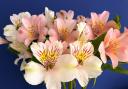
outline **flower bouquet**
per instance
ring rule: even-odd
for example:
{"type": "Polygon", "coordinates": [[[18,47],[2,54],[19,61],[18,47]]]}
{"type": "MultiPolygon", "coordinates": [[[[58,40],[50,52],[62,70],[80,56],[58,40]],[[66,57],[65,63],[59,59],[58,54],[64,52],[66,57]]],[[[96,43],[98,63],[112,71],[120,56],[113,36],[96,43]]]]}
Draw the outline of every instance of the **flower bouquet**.
{"type": "Polygon", "coordinates": [[[44,13],[37,15],[32,15],[28,12],[24,12],[17,14],[13,14],[10,18],[12,24],[5,26],[4,31],[5,40],[0,36],[0,44],[7,44],[12,51],[18,55],[18,58],[13,62],[18,65],[19,60],[23,60],[19,69],[24,72],[24,78],[29,84],[33,85],[37,85],[43,82],[46,84],[46,89],[61,89],[62,87],[65,89],[67,88],[66,84],[68,81],[68,89],[76,89],[75,84],[77,80],[82,88],[85,89],[90,79],[94,79],[94,83],[96,82],[96,78],[101,75],[103,71],[107,69],[116,72],[124,74],[128,74],[128,71],[121,66],[122,65],[128,63],[128,30],[126,27],[124,32],[122,34],[119,29],[121,28],[119,15],[112,20],[108,21],[109,15],[109,11],[103,11],[102,13],[98,14],[94,12],[91,12],[91,17],[89,18],[81,15],[74,19],[74,12],[71,10],[68,11],[62,10],[56,13],[54,11],[50,10],[46,7],[44,13]]]}

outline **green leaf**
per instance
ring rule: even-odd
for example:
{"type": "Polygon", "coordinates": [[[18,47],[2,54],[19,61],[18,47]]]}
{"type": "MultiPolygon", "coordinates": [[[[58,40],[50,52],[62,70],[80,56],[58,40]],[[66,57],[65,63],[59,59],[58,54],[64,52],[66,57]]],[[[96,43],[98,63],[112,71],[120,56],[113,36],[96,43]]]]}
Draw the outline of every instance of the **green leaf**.
{"type": "Polygon", "coordinates": [[[31,60],[37,63],[41,63],[33,56],[32,56],[31,60]]]}
{"type": "Polygon", "coordinates": [[[98,49],[101,42],[103,41],[106,34],[106,32],[104,33],[95,39],[91,41],[94,47],[94,54],[99,57],[99,54],[98,49]]]}
{"type": "Polygon", "coordinates": [[[117,16],[113,19],[116,23],[119,30],[121,28],[120,17],[121,16],[117,16]]]}
{"type": "Polygon", "coordinates": [[[86,89],[86,87],[81,87],[81,89],[86,89]]]}
{"type": "Polygon", "coordinates": [[[114,69],[113,69],[112,65],[108,64],[103,64],[102,66],[102,70],[110,70],[114,72],[116,72],[122,74],[128,75],[128,70],[120,67],[121,66],[119,66],[114,69]]]}
{"type": "Polygon", "coordinates": [[[10,51],[15,54],[19,54],[20,52],[17,51],[9,46],[8,48],[9,50],[10,51]]]}

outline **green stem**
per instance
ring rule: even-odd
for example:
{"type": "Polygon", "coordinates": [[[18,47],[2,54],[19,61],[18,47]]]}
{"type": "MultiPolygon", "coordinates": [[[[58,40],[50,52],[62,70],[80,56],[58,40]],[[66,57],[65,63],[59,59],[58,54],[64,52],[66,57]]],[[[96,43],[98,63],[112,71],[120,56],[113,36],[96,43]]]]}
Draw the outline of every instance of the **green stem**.
{"type": "Polygon", "coordinates": [[[86,89],[86,87],[82,87],[81,89],[86,89]]]}
{"type": "Polygon", "coordinates": [[[103,64],[102,66],[102,70],[110,70],[114,72],[121,73],[119,74],[124,74],[128,75],[128,70],[126,69],[124,69],[120,67],[119,66],[114,69],[113,68],[110,64],[103,64]]]}
{"type": "Polygon", "coordinates": [[[76,82],[77,81],[73,80],[73,89],[76,89],[76,82]]]}
{"type": "Polygon", "coordinates": [[[63,84],[63,89],[66,89],[66,83],[65,82],[61,83],[63,84]]]}
{"type": "Polygon", "coordinates": [[[69,82],[68,88],[69,87],[68,89],[73,89],[73,82],[71,82],[73,81],[69,82]]]}

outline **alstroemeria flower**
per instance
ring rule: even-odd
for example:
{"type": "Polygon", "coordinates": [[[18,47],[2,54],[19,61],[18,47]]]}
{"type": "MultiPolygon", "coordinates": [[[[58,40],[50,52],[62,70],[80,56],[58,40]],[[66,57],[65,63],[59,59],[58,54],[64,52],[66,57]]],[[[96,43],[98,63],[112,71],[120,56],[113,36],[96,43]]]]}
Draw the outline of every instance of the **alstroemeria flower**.
{"type": "Polygon", "coordinates": [[[10,17],[11,22],[17,27],[20,27],[22,24],[22,18],[26,17],[30,17],[32,15],[28,12],[23,12],[19,13],[18,15],[16,14],[14,14],[11,16],[10,17]]]}
{"type": "Polygon", "coordinates": [[[30,17],[23,18],[22,20],[23,26],[18,29],[17,39],[21,42],[25,42],[23,43],[27,46],[29,46],[30,43],[34,40],[38,39],[39,35],[39,32],[44,29],[44,27],[46,24],[46,20],[43,14],[42,14],[38,16],[34,15],[30,17]]]}
{"type": "Polygon", "coordinates": [[[84,42],[89,41],[87,40],[92,40],[94,36],[93,37],[93,33],[92,30],[90,26],[84,22],[79,22],[77,25],[77,29],[79,32],[79,36],[78,40],[84,42]]]}
{"type": "Polygon", "coordinates": [[[101,68],[102,62],[99,58],[93,55],[94,50],[93,46],[90,42],[83,44],[82,44],[78,41],[75,42],[71,44],[70,43],[71,54],[75,57],[74,61],[75,59],[78,63],[78,64],[76,68],[77,69],[76,74],[76,78],[79,82],[82,87],[85,87],[88,83],[89,78],[95,78],[101,74],[102,72],[101,68]]]}
{"type": "Polygon", "coordinates": [[[76,76],[72,74],[76,74],[72,72],[74,71],[69,71],[71,70],[75,69],[74,68],[77,64],[77,62],[73,60],[75,58],[72,55],[68,54],[64,54],[62,55],[63,50],[63,46],[62,43],[57,41],[49,43],[48,40],[46,43],[38,42],[39,43],[34,43],[31,45],[31,49],[33,53],[33,54],[41,64],[36,63],[31,61],[32,62],[29,62],[25,68],[25,73],[24,77],[27,82],[32,85],[37,85],[43,82],[43,80],[46,84],[47,89],[61,89],[61,82],[67,82],[73,80],[75,77],[76,76]]]}
{"type": "Polygon", "coordinates": [[[113,68],[117,67],[118,66],[118,62],[128,62],[128,44],[127,46],[128,40],[127,41],[128,37],[128,30],[126,29],[124,33],[119,33],[121,32],[117,29],[115,29],[111,28],[107,33],[103,42],[102,41],[99,47],[99,50],[101,58],[105,64],[107,61],[106,55],[109,56],[112,61],[113,68]]]}
{"type": "Polygon", "coordinates": [[[73,19],[74,13],[73,11],[67,11],[69,12],[63,11],[61,11],[61,12],[57,14],[56,24],[59,35],[61,40],[64,41],[71,42],[77,39],[74,38],[76,38],[78,34],[77,35],[77,31],[74,31],[74,29],[76,25],[76,21],[73,19]],[[74,34],[75,32],[75,36],[74,34]]]}
{"type": "Polygon", "coordinates": [[[88,23],[91,25],[93,32],[96,37],[107,31],[111,28],[113,27],[117,27],[118,26],[114,26],[117,24],[113,21],[108,21],[109,16],[109,12],[107,11],[102,12],[101,14],[97,14],[93,12],[91,14],[91,23],[88,23]]]}
{"type": "MultiPolygon", "coordinates": [[[[18,54],[19,57],[13,62],[16,64],[18,64],[19,60],[23,59],[23,61],[21,65],[21,71],[23,68],[24,63],[25,65],[25,59],[30,58],[32,57],[31,53],[27,51],[28,48],[22,43],[18,41],[20,40],[17,40],[17,31],[15,26],[13,25],[7,25],[4,29],[4,35],[6,39],[10,42],[9,47],[10,47],[16,51],[19,52],[19,56],[18,54]]],[[[7,43],[7,41],[5,40],[2,41],[5,43],[7,43]]]]}
{"type": "Polygon", "coordinates": [[[4,27],[4,36],[5,36],[7,40],[11,42],[16,41],[16,37],[17,31],[15,26],[13,25],[8,25],[4,27]]]}
{"type": "Polygon", "coordinates": [[[58,35],[57,31],[53,28],[47,29],[49,28],[43,28],[45,29],[40,31],[42,32],[39,32],[39,36],[38,41],[41,42],[45,42],[47,40],[52,41],[50,42],[58,40],[58,35]]]}

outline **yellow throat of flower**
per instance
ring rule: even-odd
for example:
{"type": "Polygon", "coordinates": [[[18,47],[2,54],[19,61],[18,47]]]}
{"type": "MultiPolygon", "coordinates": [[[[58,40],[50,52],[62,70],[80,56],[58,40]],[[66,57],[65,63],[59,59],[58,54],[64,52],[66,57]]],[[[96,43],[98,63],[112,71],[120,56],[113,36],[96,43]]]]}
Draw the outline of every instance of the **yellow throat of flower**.
{"type": "Polygon", "coordinates": [[[57,52],[53,50],[49,51],[50,50],[45,50],[40,54],[40,58],[42,63],[46,69],[47,69],[51,68],[49,69],[53,68],[53,67],[55,64],[59,55],[59,53],[57,53],[57,52]]]}
{"type": "Polygon", "coordinates": [[[89,56],[89,54],[81,50],[82,51],[77,51],[79,52],[75,53],[75,56],[77,60],[79,63],[79,64],[83,64],[83,61],[87,59],[89,56]]]}

